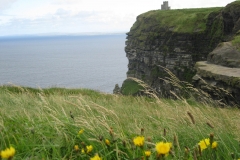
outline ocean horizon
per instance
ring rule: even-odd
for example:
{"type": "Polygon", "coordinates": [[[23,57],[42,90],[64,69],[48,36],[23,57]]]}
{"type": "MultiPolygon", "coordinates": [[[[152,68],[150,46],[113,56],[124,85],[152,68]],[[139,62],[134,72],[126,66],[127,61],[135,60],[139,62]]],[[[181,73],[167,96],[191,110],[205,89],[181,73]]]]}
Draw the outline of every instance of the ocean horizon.
{"type": "Polygon", "coordinates": [[[108,93],[112,93],[115,84],[121,85],[126,78],[128,60],[124,51],[126,36],[125,34],[100,34],[96,35],[57,35],[35,36],[18,36],[0,37],[0,85],[7,85],[11,84],[28,87],[39,88],[49,88],[53,87],[70,88],[86,88],[108,93]]]}

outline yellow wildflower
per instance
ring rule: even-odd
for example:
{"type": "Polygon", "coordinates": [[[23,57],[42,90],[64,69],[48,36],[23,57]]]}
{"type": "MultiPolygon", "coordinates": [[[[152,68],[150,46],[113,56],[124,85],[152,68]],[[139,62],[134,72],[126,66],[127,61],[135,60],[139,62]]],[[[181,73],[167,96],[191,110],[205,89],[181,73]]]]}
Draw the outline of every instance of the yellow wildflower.
{"type": "Polygon", "coordinates": [[[8,159],[12,158],[15,154],[16,151],[15,150],[13,147],[9,147],[11,148],[8,148],[0,152],[0,156],[3,158],[8,159]]]}
{"type": "Polygon", "coordinates": [[[137,136],[139,137],[135,137],[133,140],[135,146],[139,146],[140,147],[144,145],[144,137],[142,136],[137,136]]]}
{"type": "Polygon", "coordinates": [[[86,147],[87,151],[85,152],[89,153],[93,150],[93,146],[91,145],[87,146],[86,147]]]}
{"type": "Polygon", "coordinates": [[[149,157],[151,155],[151,151],[146,151],[144,152],[146,157],[149,157]]]}
{"type": "Polygon", "coordinates": [[[200,145],[201,151],[205,149],[210,145],[210,141],[208,137],[207,139],[202,140],[198,143],[199,147],[200,145]]]}
{"type": "Polygon", "coordinates": [[[81,153],[84,154],[85,152],[84,148],[83,150],[82,148],[81,153]]]}
{"type": "Polygon", "coordinates": [[[75,151],[78,151],[79,150],[79,146],[77,145],[75,145],[74,148],[75,151]]]}
{"type": "Polygon", "coordinates": [[[84,131],[82,128],[80,131],[79,129],[78,135],[81,135],[84,131]]]}
{"type": "Polygon", "coordinates": [[[99,157],[97,153],[93,158],[90,158],[90,160],[101,160],[103,159],[99,157]]]}
{"type": "Polygon", "coordinates": [[[155,147],[156,147],[156,150],[159,155],[164,155],[168,154],[171,148],[172,144],[168,142],[164,143],[165,142],[160,142],[158,143],[157,143],[155,147]]]}
{"type": "Polygon", "coordinates": [[[218,145],[216,141],[215,140],[212,144],[212,147],[213,149],[217,147],[217,145],[218,145]]]}
{"type": "Polygon", "coordinates": [[[105,139],[105,141],[106,145],[110,145],[110,141],[107,139],[105,139]]]}

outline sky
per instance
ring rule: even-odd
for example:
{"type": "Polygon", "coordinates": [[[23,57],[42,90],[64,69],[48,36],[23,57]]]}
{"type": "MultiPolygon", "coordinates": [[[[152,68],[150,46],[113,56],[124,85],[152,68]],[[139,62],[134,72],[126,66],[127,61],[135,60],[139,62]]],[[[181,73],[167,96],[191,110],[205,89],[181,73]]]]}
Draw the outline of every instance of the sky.
{"type": "MultiPolygon", "coordinates": [[[[98,33],[117,33],[128,32],[139,14],[152,10],[159,10],[163,1],[159,0],[0,0],[0,36],[29,35],[65,34],[75,34],[98,33]]],[[[168,0],[171,7],[171,9],[194,8],[219,7],[225,6],[229,3],[233,2],[235,0],[168,0]]]]}

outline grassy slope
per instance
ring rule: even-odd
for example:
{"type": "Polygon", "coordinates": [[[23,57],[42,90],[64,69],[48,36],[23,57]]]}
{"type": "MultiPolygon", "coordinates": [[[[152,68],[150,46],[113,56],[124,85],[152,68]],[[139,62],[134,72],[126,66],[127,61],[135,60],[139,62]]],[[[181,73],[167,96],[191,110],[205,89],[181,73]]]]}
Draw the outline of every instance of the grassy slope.
{"type": "MultiPolygon", "coordinates": [[[[237,47],[237,48],[240,52],[240,29],[236,34],[234,38],[233,36],[232,44],[237,47]]],[[[226,12],[228,11],[233,7],[235,7],[236,10],[239,10],[240,8],[240,1],[234,1],[236,2],[232,2],[231,5],[230,5],[224,9],[226,12]]]]}
{"type": "Polygon", "coordinates": [[[189,9],[185,9],[169,10],[165,11],[161,10],[156,10],[147,12],[138,16],[138,22],[137,20],[131,29],[132,30],[136,30],[134,29],[143,30],[148,29],[154,27],[168,28],[172,28],[175,32],[186,33],[192,33],[196,31],[200,32],[205,30],[206,28],[206,22],[208,15],[212,12],[217,12],[221,10],[223,8],[217,7],[219,8],[207,8],[189,9]],[[142,19],[146,19],[147,17],[148,19],[147,23],[142,19]]]}
{"type": "Polygon", "coordinates": [[[232,41],[232,44],[237,47],[237,48],[240,52],[240,30],[239,30],[237,35],[236,35],[232,41]]]}
{"type": "Polygon", "coordinates": [[[127,80],[124,81],[121,88],[121,93],[124,95],[136,95],[138,93],[140,93],[138,92],[144,88],[141,86],[135,81],[127,79],[127,80]]]}
{"type": "MultiPolygon", "coordinates": [[[[158,37],[164,37],[167,30],[182,34],[205,33],[207,26],[207,21],[208,17],[211,13],[215,16],[222,11],[228,12],[232,8],[238,9],[240,5],[240,1],[235,1],[226,7],[204,8],[186,9],[164,10],[155,10],[144,13],[138,16],[137,20],[131,28],[131,30],[128,34],[134,37],[139,40],[139,46],[144,47],[146,41],[150,40],[154,40],[158,37]]],[[[223,36],[223,23],[221,19],[215,18],[213,24],[208,32],[212,38],[210,45],[211,48],[212,43],[223,36]]],[[[233,45],[237,46],[239,50],[239,36],[236,36],[233,41],[233,45]]]]}
{"type": "Polygon", "coordinates": [[[138,150],[131,149],[131,142],[133,137],[140,134],[141,128],[144,128],[144,137],[150,137],[153,144],[159,141],[165,140],[172,142],[173,136],[177,135],[180,147],[175,150],[176,159],[183,159],[185,146],[189,147],[192,154],[198,142],[202,139],[207,138],[210,133],[214,133],[219,145],[217,149],[218,156],[222,156],[225,159],[229,159],[231,153],[238,154],[239,150],[238,142],[240,139],[239,135],[240,129],[240,121],[239,117],[240,113],[239,109],[217,108],[210,107],[207,105],[202,105],[194,101],[178,101],[162,99],[160,101],[144,97],[119,96],[115,95],[103,94],[90,90],[75,90],[57,89],[39,90],[16,87],[0,87],[0,134],[0,151],[12,144],[16,149],[16,154],[15,159],[88,159],[97,153],[105,159],[113,159],[129,157],[125,159],[132,159],[141,156],[142,152],[135,152],[138,150]],[[93,152],[87,155],[78,153],[73,150],[73,146],[82,142],[88,145],[93,145],[93,152]],[[115,144],[108,148],[99,141],[99,136],[110,139],[111,143],[115,140],[115,144]],[[192,123],[187,112],[190,112],[194,116],[195,124],[192,123]],[[80,129],[85,129],[80,139],[77,134],[80,129]],[[108,133],[111,127],[114,133],[114,138],[108,133]],[[122,141],[126,142],[128,147],[122,147],[122,141]],[[167,130],[167,135],[163,136],[163,129],[167,130]],[[74,117],[74,121],[70,116],[70,110],[74,117]],[[214,128],[209,127],[206,123],[212,124],[214,128]],[[115,153],[118,150],[119,154],[115,153]]]}

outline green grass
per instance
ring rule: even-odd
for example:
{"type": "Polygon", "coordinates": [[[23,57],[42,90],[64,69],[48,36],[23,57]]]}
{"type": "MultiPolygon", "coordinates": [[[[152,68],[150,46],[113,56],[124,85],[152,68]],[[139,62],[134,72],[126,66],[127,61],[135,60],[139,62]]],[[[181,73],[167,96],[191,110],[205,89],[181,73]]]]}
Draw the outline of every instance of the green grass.
{"type": "Polygon", "coordinates": [[[142,31],[148,28],[155,28],[159,27],[166,28],[171,28],[175,32],[186,33],[201,32],[205,31],[207,19],[209,14],[213,12],[219,12],[223,8],[217,7],[215,8],[207,8],[189,9],[185,9],[169,10],[165,11],[161,10],[156,10],[147,12],[138,16],[137,20],[131,29],[131,30],[135,30],[136,29],[140,31],[142,31]]]}
{"type": "Polygon", "coordinates": [[[29,88],[2,86],[0,90],[0,151],[12,145],[16,149],[16,153],[13,159],[19,160],[24,159],[89,159],[97,153],[101,157],[106,160],[113,159],[131,159],[139,158],[143,156],[142,150],[151,150],[152,154],[149,159],[156,159],[155,143],[160,141],[173,142],[173,136],[177,137],[178,143],[173,146],[171,153],[166,159],[183,159],[187,157],[192,160],[195,153],[201,159],[231,159],[232,153],[236,158],[240,158],[239,145],[240,138],[239,136],[240,128],[239,109],[233,108],[220,108],[212,107],[207,104],[201,104],[193,100],[180,100],[154,99],[146,97],[137,97],[105,94],[90,90],[84,89],[63,89],[59,88],[43,89],[42,90],[29,88]],[[214,140],[219,143],[216,149],[209,148],[202,151],[201,155],[196,151],[198,142],[203,139],[208,138],[210,133],[214,133],[214,140]],[[146,144],[142,147],[135,147],[132,141],[137,135],[144,135],[146,144]],[[90,145],[94,146],[92,152],[82,155],[81,150],[90,145]],[[104,142],[105,138],[110,140],[110,144],[108,147],[104,142]],[[80,151],[74,151],[74,145],[79,145],[80,151]],[[82,134],[78,135],[79,129],[85,129],[82,134]],[[187,146],[189,152],[184,152],[187,146]],[[207,123],[211,124],[214,128],[210,127],[207,123]]]}
{"type": "Polygon", "coordinates": [[[239,32],[238,35],[236,35],[232,41],[232,44],[237,47],[237,48],[240,52],[240,31],[237,32],[239,32]]]}
{"type": "Polygon", "coordinates": [[[142,89],[143,91],[143,87],[136,82],[136,81],[129,79],[128,79],[124,81],[122,86],[121,91],[123,95],[134,95],[138,94],[142,89]]]}

